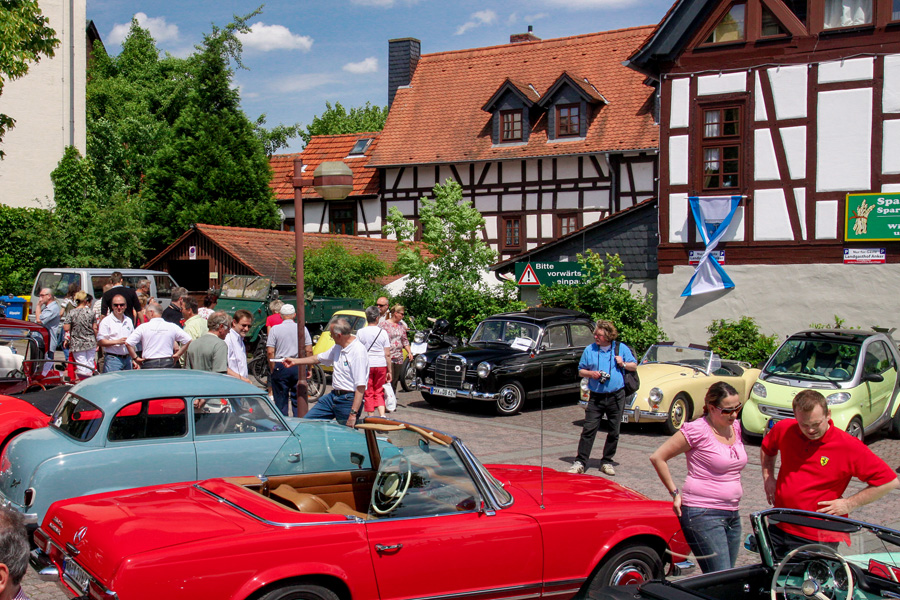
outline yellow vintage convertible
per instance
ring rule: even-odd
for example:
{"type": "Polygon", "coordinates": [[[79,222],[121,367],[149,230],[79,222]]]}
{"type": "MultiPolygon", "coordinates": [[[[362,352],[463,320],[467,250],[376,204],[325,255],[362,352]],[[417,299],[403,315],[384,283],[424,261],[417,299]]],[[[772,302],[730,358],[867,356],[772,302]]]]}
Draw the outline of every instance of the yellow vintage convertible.
{"type": "Polygon", "coordinates": [[[746,402],[751,388],[761,372],[747,363],[722,359],[707,348],[691,345],[683,346],[667,343],[650,346],[638,364],[640,387],[634,395],[627,399],[622,418],[623,423],[663,422],[666,432],[673,435],[684,423],[702,415],[705,394],[710,386],[717,381],[725,381],[737,390],[742,402],[746,402]]]}

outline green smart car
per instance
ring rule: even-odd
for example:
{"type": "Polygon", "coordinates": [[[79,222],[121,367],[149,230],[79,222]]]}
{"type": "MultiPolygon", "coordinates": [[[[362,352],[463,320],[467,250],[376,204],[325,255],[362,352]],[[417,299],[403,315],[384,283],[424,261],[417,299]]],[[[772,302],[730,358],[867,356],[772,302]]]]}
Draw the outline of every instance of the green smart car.
{"type": "Polygon", "coordinates": [[[816,389],[826,397],[834,424],[862,440],[866,435],[887,427],[893,436],[900,437],[900,412],[898,408],[897,374],[900,357],[897,344],[886,330],[823,330],[814,329],[799,332],[789,337],[766,363],[742,411],[741,421],[745,434],[761,436],[779,420],[793,417],[792,399],[802,389],[816,389]]]}

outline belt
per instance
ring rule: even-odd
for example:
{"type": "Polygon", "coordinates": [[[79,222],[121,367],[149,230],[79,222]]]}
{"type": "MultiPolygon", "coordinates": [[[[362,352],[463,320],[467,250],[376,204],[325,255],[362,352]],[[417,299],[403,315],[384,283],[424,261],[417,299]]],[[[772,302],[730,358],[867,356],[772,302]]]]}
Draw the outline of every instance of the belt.
{"type": "Polygon", "coordinates": [[[333,394],[340,395],[353,394],[356,392],[352,391],[342,390],[337,389],[333,389],[332,392],[333,394]]]}

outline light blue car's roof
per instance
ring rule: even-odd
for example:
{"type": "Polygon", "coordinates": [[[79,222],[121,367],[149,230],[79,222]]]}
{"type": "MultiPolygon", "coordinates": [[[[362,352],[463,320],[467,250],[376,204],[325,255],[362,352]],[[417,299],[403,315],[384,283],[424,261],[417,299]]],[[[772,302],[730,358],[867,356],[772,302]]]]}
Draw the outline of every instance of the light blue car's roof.
{"type": "Polygon", "coordinates": [[[94,376],[75,385],[70,392],[91,402],[103,409],[147,398],[168,397],[260,395],[265,391],[231,376],[201,371],[181,369],[149,369],[118,372],[94,376]]]}

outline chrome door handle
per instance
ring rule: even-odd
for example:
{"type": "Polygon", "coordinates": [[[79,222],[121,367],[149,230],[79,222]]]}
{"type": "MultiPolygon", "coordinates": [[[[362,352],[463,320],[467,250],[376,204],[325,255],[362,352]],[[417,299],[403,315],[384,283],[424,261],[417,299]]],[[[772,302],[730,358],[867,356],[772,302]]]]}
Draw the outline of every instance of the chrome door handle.
{"type": "Polygon", "coordinates": [[[292,463],[296,463],[300,461],[300,453],[292,453],[288,455],[288,462],[292,463]]]}
{"type": "Polygon", "coordinates": [[[402,543],[393,545],[388,545],[376,544],[375,547],[376,551],[380,553],[395,552],[399,550],[403,547],[402,543]]]}

